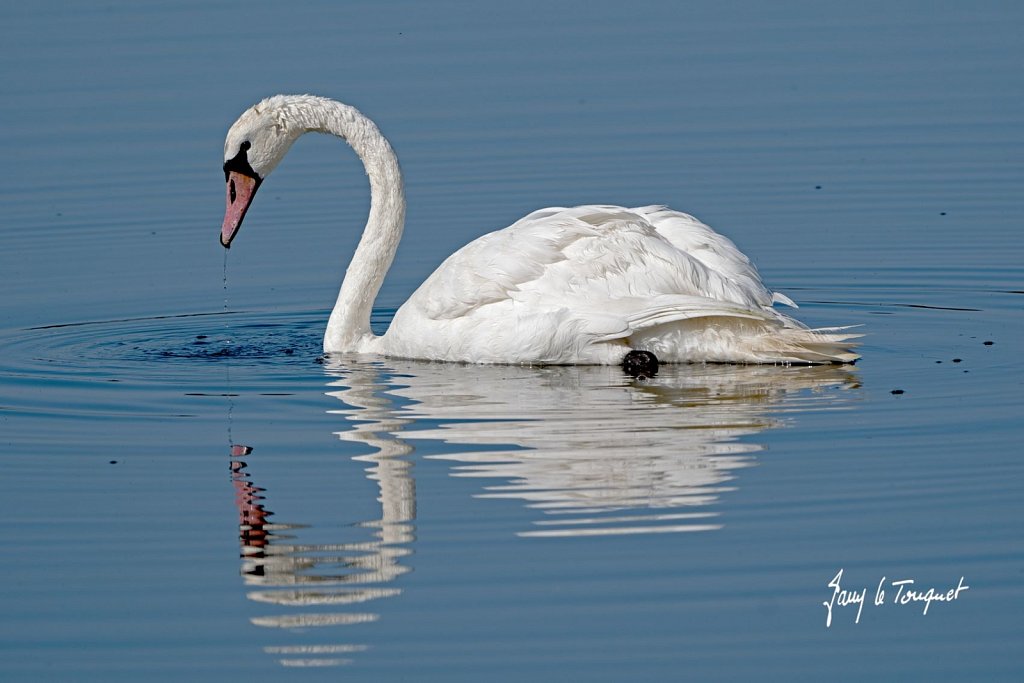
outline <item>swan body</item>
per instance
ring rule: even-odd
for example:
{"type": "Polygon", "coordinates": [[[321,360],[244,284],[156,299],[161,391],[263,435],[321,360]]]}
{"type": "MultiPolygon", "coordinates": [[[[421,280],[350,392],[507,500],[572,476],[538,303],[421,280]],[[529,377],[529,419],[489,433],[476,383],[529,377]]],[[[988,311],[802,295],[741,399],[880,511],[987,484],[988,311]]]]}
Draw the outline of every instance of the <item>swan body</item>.
{"type": "Polygon", "coordinates": [[[789,298],[766,289],[752,263],[732,242],[692,216],[660,206],[629,208],[601,205],[539,209],[502,230],[484,235],[450,255],[398,310],[384,336],[373,335],[369,323],[372,306],[402,236],[405,210],[402,176],[395,153],[374,123],[352,107],[324,97],[277,95],[249,108],[230,129],[225,142],[226,212],[221,234],[222,246],[229,247],[258,188],[299,136],[307,132],[330,133],[346,140],[364,163],[370,182],[371,204],[367,225],[347,271],[325,333],[324,350],[442,361],[519,364],[619,364],[631,349],[652,351],[660,362],[845,363],[858,359],[845,328],[811,329],[772,307],[777,303],[795,306],[789,298]]]}

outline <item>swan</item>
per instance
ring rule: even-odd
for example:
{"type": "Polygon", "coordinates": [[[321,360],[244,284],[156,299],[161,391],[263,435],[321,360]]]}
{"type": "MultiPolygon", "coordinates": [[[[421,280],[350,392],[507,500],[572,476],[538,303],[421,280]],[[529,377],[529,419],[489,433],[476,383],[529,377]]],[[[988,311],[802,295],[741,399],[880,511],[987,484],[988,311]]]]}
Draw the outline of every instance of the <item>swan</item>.
{"type": "Polygon", "coordinates": [[[401,170],[395,153],[374,122],[350,105],[313,95],[275,95],[251,107],[229,128],[224,145],[226,208],[220,240],[229,249],[259,188],[300,135],[310,132],[328,133],[346,140],[364,164],[372,194],[368,220],[345,275],[324,336],[324,352],[380,355],[410,359],[499,364],[620,364],[629,352],[643,350],[654,354],[659,362],[792,363],[851,363],[858,358],[846,327],[811,329],[772,307],[777,303],[796,307],[787,296],[767,290],[751,261],[729,240],[692,216],[661,206],[627,207],[604,205],[538,209],[506,228],[481,236],[449,256],[397,311],[386,333],[379,337],[370,330],[370,311],[402,236],[406,208],[401,170]]]}

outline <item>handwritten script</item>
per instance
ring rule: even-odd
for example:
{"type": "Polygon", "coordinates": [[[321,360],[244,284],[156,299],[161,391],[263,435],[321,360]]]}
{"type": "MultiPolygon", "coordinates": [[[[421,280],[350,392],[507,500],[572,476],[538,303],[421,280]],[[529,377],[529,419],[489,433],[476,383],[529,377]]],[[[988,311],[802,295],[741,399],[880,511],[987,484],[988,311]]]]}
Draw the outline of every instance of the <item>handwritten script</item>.
{"type": "MultiPolygon", "coordinates": [[[[890,604],[901,606],[923,603],[923,615],[927,615],[933,602],[952,602],[958,600],[962,592],[968,590],[971,586],[965,585],[963,575],[955,587],[940,589],[929,587],[925,589],[917,586],[914,579],[900,579],[887,582],[887,576],[882,576],[877,585],[872,604],[877,607],[885,605],[891,594],[890,604]]],[[[827,612],[826,621],[826,629],[831,626],[834,611],[844,607],[856,608],[855,623],[859,624],[862,612],[866,603],[868,587],[848,589],[842,585],[844,570],[840,569],[827,585],[831,590],[831,598],[822,603],[827,612]]]]}

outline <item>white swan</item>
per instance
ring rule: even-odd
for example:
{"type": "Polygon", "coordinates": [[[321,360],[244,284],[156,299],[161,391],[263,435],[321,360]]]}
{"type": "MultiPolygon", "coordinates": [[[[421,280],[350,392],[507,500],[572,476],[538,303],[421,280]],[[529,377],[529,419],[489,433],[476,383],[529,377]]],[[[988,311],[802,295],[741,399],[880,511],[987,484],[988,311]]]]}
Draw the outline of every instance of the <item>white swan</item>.
{"type": "Polygon", "coordinates": [[[398,310],[386,334],[376,337],[369,326],[372,305],[394,256],[403,230],[405,209],[402,175],[395,153],[374,123],[354,108],[333,100],[307,95],[277,95],[249,108],[231,127],[225,141],[226,210],[220,242],[229,247],[257,190],[298,137],[308,132],[329,133],[345,139],[362,160],[370,181],[371,203],[368,221],[342,284],[323,339],[325,352],[358,352],[408,358],[481,363],[618,364],[634,348],[653,352],[661,362],[813,363],[852,362],[858,358],[842,327],[814,330],[773,309],[773,303],[793,304],[786,296],[768,291],[751,262],[731,241],[689,215],[658,206],[631,208],[598,205],[540,209],[502,230],[482,236],[449,256],[398,310]]]}

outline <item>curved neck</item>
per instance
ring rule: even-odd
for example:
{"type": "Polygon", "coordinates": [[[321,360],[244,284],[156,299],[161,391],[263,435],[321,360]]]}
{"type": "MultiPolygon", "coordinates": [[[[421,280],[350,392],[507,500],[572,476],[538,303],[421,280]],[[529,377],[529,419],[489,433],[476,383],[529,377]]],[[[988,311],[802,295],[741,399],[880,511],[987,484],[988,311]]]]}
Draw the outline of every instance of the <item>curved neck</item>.
{"type": "Polygon", "coordinates": [[[329,319],[324,339],[324,352],[358,351],[361,343],[372,337],[370,318],[373,304],[396,252],[404,228],[405,205],[402,175],[397,158],[390,145],[373,122],[353,107],[322,98],[308,98],[316,103],[305,108],[305,130],[333,134],[347,141],[363,163],[369,179],[371,198],[369,216],[362,236],[346,272],[336,303],[329,319]]]}

